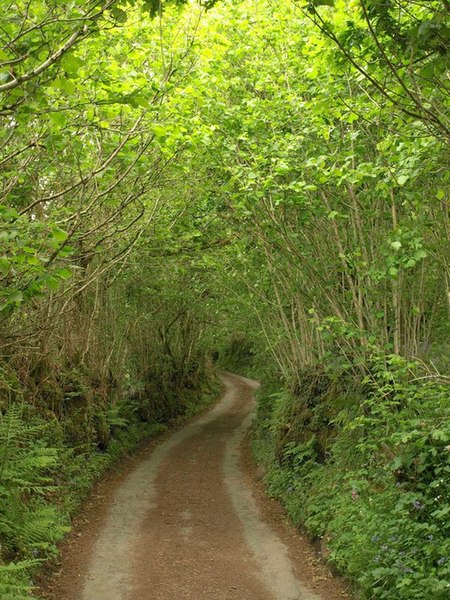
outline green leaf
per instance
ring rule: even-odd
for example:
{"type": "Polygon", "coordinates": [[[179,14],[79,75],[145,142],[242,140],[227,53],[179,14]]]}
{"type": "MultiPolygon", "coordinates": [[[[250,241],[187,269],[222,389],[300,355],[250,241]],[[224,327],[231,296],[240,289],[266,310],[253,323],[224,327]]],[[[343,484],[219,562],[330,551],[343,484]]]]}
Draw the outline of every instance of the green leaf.
{"type": "Polygon", "coordinates": [[[127,20],[127,13],[123,10],[117,7],[113,7],[111,11],[117,23],[124,24],[127,20]]]}
{"type": "Polygon", "coordinates": [[[66,54],[61,61],[61,65],[65,72],[74,76],[78,71],[84,64],[84,61],[77,57],[72,54],[66,54]]]}
{"type": "Polygon", "coordinates": [[[56,276],[62,279],[66,279],[70,278],[73,274],[71,270],[67,268],[59,268],[55,273],[56,276]]]}
{"type": "Polygon", "coordinates": [[[57,290],[59,286],[59,282],[58,281],[55,277],[51,276],[47,276],[45,279],[45,283],[47,287],[51,290],[57,290]]]}
{"type": "Polygon", "coordinates": [[[7,299],[9,303],[14,303],[18,305],[20,305],[23,300],[23,293],[19,290],[14,290],[8,295],[7,299]]]}
{"type": "Polygon", "coordinates": [[[10,263],[8,259],[4,257],[0,257],[0,272],[3,276],[7,275],[10,269],[10,263]]]}
{"type": "Polygon", "coordinates": [[[61,90],[62,91],[68,94],[73,94],[76,88],[75,84],[71,79],[65,78],[57,78],[50,84],[52,88],[61,90]]]}
{"type": "Polygon", "coordinates": [[[64,114],[60,112],[52,112],[50,113],[49,114],[49,119],[56,125],[60,126],[60,127],[64,126],[67,122],[67,118],[66,118],[65,114],[64,114]]]}
{"type": "Polygon", "coordinates": [[[68,233],[63,230],[59,228],[56,227],[52,229],[52,236],[55,241],[59,243],[63,243],[68,237],[68,233]]]}
{"type": "Polygon", "coordinates": [[[156,137],[161,138],[167,135],[167,133],[168,133],[166,128],[160,125],[154,125],[153,128],[154,134],[155,132],[156,137]]]}

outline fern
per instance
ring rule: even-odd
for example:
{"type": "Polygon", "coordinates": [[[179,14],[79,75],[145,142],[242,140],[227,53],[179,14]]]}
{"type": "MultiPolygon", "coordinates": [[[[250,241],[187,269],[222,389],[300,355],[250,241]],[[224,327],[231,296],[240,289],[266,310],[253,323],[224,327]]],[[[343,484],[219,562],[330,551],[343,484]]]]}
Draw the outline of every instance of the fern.
{"type": "Polygon", "coordinates": [[[56,543],[68,529],[56,509],[48,504],[47,496],[54,488],[51,475],[59,464],[58,451],[42,442],[43,432],[48,425],[30,423],[23,417],[24,405],[12,405],[6,413],[0,416],[0,599],[5,600],[20,600],[30,598],[30,590],[29,575],[39,563],[39,558],[44,558],[56,552],[56,543]]]}
{"type": "Polygon", "coordinates": [[[6,565],[0,564],[0,598],[3,600],[31,600],[31,590],[32,586],[29,580],[28,573],[34,569],[40,562],[36,560],[28,560],[6,565]]]}
{"type": "Polygon", "coordinates": [[[58,514],[55,508],[50,506],[44,506],[35,509],[23,523],[20,527],[20,534],[27,542],[33,544],[35,548],[47,548],[48,545],[62,538],[64,534],[68,532],[70,528],[64,525],[59,522],[58,514]]]}

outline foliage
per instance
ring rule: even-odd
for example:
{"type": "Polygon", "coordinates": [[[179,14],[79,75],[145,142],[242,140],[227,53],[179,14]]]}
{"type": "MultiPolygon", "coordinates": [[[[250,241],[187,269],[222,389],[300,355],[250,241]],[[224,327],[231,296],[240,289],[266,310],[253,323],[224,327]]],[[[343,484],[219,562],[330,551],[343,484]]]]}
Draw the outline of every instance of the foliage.
{"type": "Polygon", "coordinates": [[[163,429],[169,421],[194,413],[209,399],[212,376],[204,341],[203,312],[191,310],[203,287],[203,273],[198,273],[196,286],[179,298],[186,281],[194,282],[185,265],[172,256],[183,236],[171,232],[185,210],[186,198],[167,205],[165,190],[168,167],[186,143],[184,132],[165,122],[164,107],[169,90],[183,80],[192,65],[192,36],[201,8],[192,8],[194,24],[177,10],[183,2],[86,2],[58,3],[45,1],[5,3],[0,20],[0,174],[0,415],[1,499],[0,596],[28,599],[34,573],[42,562],[56,557],[56,543],[67,530],[69,519],[98,476],[125,450],[163,429]],[[164,7],[164,23],[154,16],[164,7]]]}
{"type": "MultiPolygon", "coordinates": [[[[216,280],[209,298],[212,309],[227,316],[236,331],[250,331],[271,356],[287,381],[303,366],[328,358],[363,371],[367,354],[374,345],[382,351],[434,360],[440,353],[429,354],[431,347],[444,341],[448,325],[448,281],[447,220],[448,154],[443,139],[419,121],[392,110],[382,92],[339,55],[332,40],[327,40],[297,5],[281,2],[275,7],[261,3],[217,6],[198,30],[198,61],[187,80],[165,107],[179,130],[189,131],[189,147],[173,167],[174,177],[187,173],[196,189],[196,201],[189,227],[194,228],[199,250],[215,249],[201,258],[216,280]],[[440,332],[437,341],[430,332],[440,332]],[[223,292],[230,307],[224,306],[223,292]]],[[[344,27],[349,8],[323,8],[344,27]]],[[[177,182],[181,195],[187,191],[177,182]]]]}
{"type": "Polygon", "coordinates": [[[52,471],[58,464],[58,457],[55,449],[47,447],[45,440],[45,424],[32,425],[24,419],[23,406],[13,405],[0,419],[0,493],[1,505],[0,534],[2,542],[1,555],[3,560],[10,560],[20,556],[21,560],[15,566],[0,564],[0,587],[7,597],[16,597],[12,594],[21,592],[23,598],[29,587],[27,575],[29,570],[36,567],[40,558],[54,554],[56,550],[55,544],[69,529],[55,508],[47,504],[45,499],[52,489],[52,471]]]}
{"type": "Polygon", "coordinates": [[[361,0],[349,2],[312,2],[302,3],[306,13],[327,37],[335,43],[339,52],[394,108],[422,122],[434,134],[448,139],[450,134],[448,116],[445,111],[448,106],[447,86],[445,79],[450,47],[449,8],[447,0],[438,0],[425,3],[396,0],[389,2],[380,2],[376,0],[361,0]],[[320,8],[325,5],[334,7],[325,11],[320,8]]]}
{"type": "MultiPolygon", "coordinates": [[[[0,534],[1,540],[0,589],[5,598],[28,598],[35,574],[44,561],[53,560],[57,555],[57,543],[70,528],[70,516],[77,510],[94,483],[107,467],[127,452],[134,450],[137,445],[165,430],[166,426],[154,419],[167,421],[170,417],[158,404],[164,405],[164,399],[161,395],[154,398],[154,407],[146,413],[144,421],[140,412],[141,401],[133,407],[129,402],[111,408],[104,414],[97,412],[95,420],[102,418],[109,431],[107,440],[101,437],[89,438],[89,429],[81,429],[75,439],[69,415],[60,419],[45,417],[36,407],[26,404],[14,405],[0,418],[0,507],[0,534]]],[[[179,391],[177,415],[192,416],[210,400],[211,394],[209,384],[204,378],[192,388],[192,393],[179,391]]]]}
{"type": "Polygon", "coordinates": [[[418,368],[394,356],[389,359],[389,372],[380,357],[373,357],[370,376],[361,381],[358,391],[348,381],[329,392],[334,383],[324,374],[306,372],[302,374],[302,384],[295,397],[282,395],[274,406],[269,397],[262,398],[256,449],[258,457],[270,464],[267,480],[269,491],[282,499],[292,519],[304,525],[310,533],[322,540],[321,549],[328,559],[357,585],[363,598],[404,599],[429,597],[437,600],[446,598],[450,587],[448,514],[450,510],[449,470],[450,466],[449,393],[445,386],[418,378],[411,380],[410,370],[418,368]],[[334,433],[326,438],[323,434],[331,424],[322,415],[335,413],[331,423],[334,433]],[[355,403],[355,390],[363,400],[355,403]],[[309,385],[312,377],[316,382],[314,388],[309,385]],[[322,397],[317,395],[321,385],[322,397]],[[275,455],[271,448],[278,448],[275,455]]]}
{"type": "Polygon", "coordinates": [[[231,372],[238,371],[242,373],[251,365],[253,356],[253,350],[250,340],[242,333],[234,332],[226,342],[218,355],[218,363],[221,368],[231,372]]]}
{"type": "Polygon", "coordinates": [[[448,170],[448,2],[257,0],[188,3],[123,0],[59,2],[6,2],[0,21],[0,369],[2,427],[14,422],[19,437],[10,438],[25,459],[16,472],[6,457],[5,497],[18,499],[5,520],[2,577],[21,594],[35,558],[26,518],[50,524],[40,538],[44,555],[51,555],[61,527],[51,508],[59,503],[70,513],[78,505],[77,485],[85,492],[120,445],[197,409],[212,372],[210,354],[222,366],[275,382],[271,395],[261,401],[258,444],[273,463],[269,485],[284,497],[292,516],[316,534],[330,536],[330,559],[374,598],[420,597],[427,584],[440,599],[447,575],[437,550],[446,501],[440,482],[446,472],[450,295],[448,170]],[[28,478],[25,465],[48,460],[28,478]],[[51,488],[61,475],[61,493],[51,488]]]}

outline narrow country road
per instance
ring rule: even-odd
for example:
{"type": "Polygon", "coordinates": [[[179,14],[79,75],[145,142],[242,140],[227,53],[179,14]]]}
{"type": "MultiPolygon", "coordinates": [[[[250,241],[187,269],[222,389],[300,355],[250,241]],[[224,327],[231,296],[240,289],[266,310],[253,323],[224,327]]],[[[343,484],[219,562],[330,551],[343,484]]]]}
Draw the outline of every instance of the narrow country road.
{"type": "Polygon", "coordinates": [[[51,587],[50,599],[66,600],[336,600],[346,597],[341,582],[330,577],[322,566],[316,564],[311,549],[284,520],[278,506],[264,497],[260,485],[253,476],[244,438],[251,421],[254,404],[253,393],[256,382],[230,374],[224,374],[225,394],[219,403],[204,415],[166,438],[135,466],[115,488],[96,526],[83,529],[69,546],[57,581],[51,587]]]}

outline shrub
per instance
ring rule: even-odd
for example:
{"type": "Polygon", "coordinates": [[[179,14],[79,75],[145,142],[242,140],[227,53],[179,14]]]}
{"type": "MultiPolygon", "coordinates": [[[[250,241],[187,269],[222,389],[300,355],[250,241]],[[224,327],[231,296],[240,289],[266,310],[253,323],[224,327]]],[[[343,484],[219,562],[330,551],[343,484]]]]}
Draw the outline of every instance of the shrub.
{"type": "MultiPolygon", "coordinates": [[[[353,582],[364,599],[403,600],[445,600],[450,594],[450,409],[448,386],[423,376],[415,365],[393,355],[384,359],[374,356],[371,361],[369,374],[359,384],[360,402],[355,402],[355,388],[343,378],[331,395],[323,392],[333,387],[329,376],[323,372],[323,382],[312,389],[321,391],[315,403],[308,399],[308,386],[299,389],[296,396],[285,393],[262,399],[255,448],[259,459],[270,462],[267,480],[270,493],[282,499],[292,520],[305,527],[313,535],[323,539],[327,558],[353,582]],[[325,453],[317,450],[321,427],[327,429],[332,425],[333,431],[326,444],[325,453]],[[305,403],[309,403],[307,423],[316,422],[316,430],[305,435],[305,403]],[[328,411],[336,413],[331,423],[317,418],[328,411]],[[281,444],[279,434],[288,426],[289,434],[281,444]],[[261,438],[271,431],[271,443],[262,444],[261,438]]],[[[311,381],[312,374],[310,370],[302,376],[306,384],[311,381]]]]}

